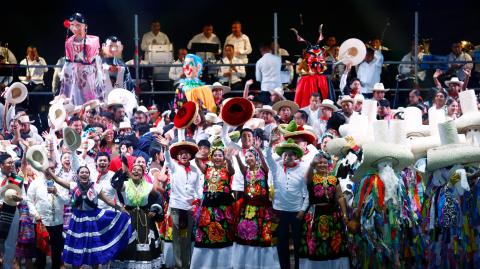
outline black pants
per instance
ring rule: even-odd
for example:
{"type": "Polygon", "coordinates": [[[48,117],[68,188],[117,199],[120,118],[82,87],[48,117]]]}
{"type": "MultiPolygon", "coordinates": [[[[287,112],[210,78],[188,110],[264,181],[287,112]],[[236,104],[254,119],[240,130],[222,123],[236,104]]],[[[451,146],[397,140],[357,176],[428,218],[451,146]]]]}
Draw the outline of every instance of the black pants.
{"type": "Polygon", "coordinates": [[[299,269],[299,256],[298,254],[300,246],[301,230],[301,220],[297,219],[298,212],[276,211],[279,218],[278,235],[278,239],[277,250],[279,258],[281,269],[290,269],[290,260],[289,243],[290,235],[289,228],[291,225],[292,239],[293,237],[294,249],[295,269],[299,269]]]}
{"type": "MultiPolygon", "coordinates": [[[[63,224],[55,226],[45,226],[49,234],[50,244],[51,247],[52,269],[58,269],[62,266],[62,261],[61,257],[64,246],[64,239],[62,234],[63,230],[63,224]]],[[[45,268],[46,264],[46,254],[38,249],[35,251],[37,252],[35,265],[37,269],[45,268]]]]}

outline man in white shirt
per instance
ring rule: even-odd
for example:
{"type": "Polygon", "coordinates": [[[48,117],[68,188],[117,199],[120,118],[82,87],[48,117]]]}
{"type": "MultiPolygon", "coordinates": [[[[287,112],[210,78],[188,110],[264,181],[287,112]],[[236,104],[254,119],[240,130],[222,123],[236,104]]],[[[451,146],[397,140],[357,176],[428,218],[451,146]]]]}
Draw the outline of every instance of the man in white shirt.
{"type": "Polygon", "coordinates": [[[306,112],[308,116],[308,120],[307,124],[311,126],[316,126],[319,124],[320,118],[322,115],[320,108],[321,100],[320,95],[317,93],[313,93],[310,98],[310,102],[309,106],[300,109],[306,112]]]}
{"type": "Polygon", "coordinates": [[[37,48],[34,46],[29,46],[27,49],[27,57],[20,62],[20,65],[26,66],[26,76],[19,76],[20,81],[28,86],[29,91],[42,91],[44,87],[44,82],[43,77],[46,72],[49,72],[47,67],[40,68],[36,68],[32,66],[47,65],[46,61],[41,57],[38,54],[37,48]]]}
{"type": "Polygon", "coordinates": [[[383,56],[380,50],[374,50],[370,48],[367,48],[367,53],[365,59],[362,63],[358,65],[357,70],[357,76],[360,80],[363,87],[362,86],[361,92],[365,97],[370,98],[372,95],[372,89],[375,84],[376,83],[380,82],[380,77],[382,70],[383,60],[383,56]]]}
{"type": "Polygon", "coordinates": [[[168,150],[168,141],[162,138],[162,144],[165,150],[165,160],[169,170],[171,182],[171,190],[169,207],[170,207],[173,225],[172,230],[173,250],[175,258],[175,268],[190,268],[190,263],[192,251],[191,236],[193,224],[192,210],[194,204],[199,205],[199,200],[202,194],[202,190],[200,172],[191,162],[198,150],[198,146],[195,151],[194,148],[197,146],[192,142],[185,145],[175,145],[178,143],[171,144],[168,150]],[[170,156],[171,152],[176,153],[176,156],[170,156]]]}
{"type": "Polygon", "coordinates": [[[180,48],[178,51],[178,56],[177,60],[176,60],[172,63],[176,65],[181,65],[179,66],[174,66],[170,67],[169,72],[169,80],[173,80],[173,84],[174,88],[178,87],[180,83],[180,79],[185,78],[185,75],[183,71],[183,67],[182,67],[186,56],[188,52],[185,48],[180,48]]]}
{"type": "MultiPolygon", "coordinates": [[[[49,239],[52,255],[52,268],[60,268],[62,264],[61,257],[64,245],[64,239],[62,234],[63,230],[64,212],[64,205],[69,203],[69,192],[53,181],[46,179],[42,172],[39,177],[35,178],[29,186],[27,194],[27,203],[30,214],[34,217],[37,225],[44,225],[48,231],[50,240],[49,239]]],[[[37,250],[36,263],[36,268],[45,268],[46,262],[46,254],[37,250]]]]}
{"type": "Polygon", "coordinates": [[[232,24],[232,29],[231,27],[232,32],[233,33],[226,37],[225,44],[225,45],[229,44],[234,46],[235,52],[235,57],[242,61],[244,63],[248,63],[248,56],[252,51],[252,49],[249,38],[248,36],[242,33],[242,26],[240,22],[235,20],[232,24]]]}
{"type": "Polygon", "coordinates": [[[197,55],[202,58],[203,61],[205,62],[209,60],[214,60],[216,56],[217,55],[221,53],[221,44],[220,40],[213,32],[213,25],[209,24],[203,26],[203,30],[202,33],[195,35],[189,42],[187,46],[187,47],[190,51],[192,48],[192,44],[194,43],[198,43],[217,44],[219,49],[217,53],[216,54],[211,52],[196,52],[196,56],[197,55]]]}
{"type": "Polygon", "coordinates": [[[279,56],[273,55],[270,43],[264,43],[260,49],[262,56],[256,63],[256,80],[261,82],[261,91],[268,91],[278,87],[282,87],[281,78],[280,76],[281,72],[281,59],[279,56]]]}
{"type": "MultiPolygon", "coordinates": [[[[118,201],[117,194],[115,190],[112,186],[111,181],[112,178],[115,173],[109,170],[110,162],[110,157],[107,153],[103,152],[99,152],[95,159],[96,165],[96,169],[90,169],[91,173],[91,179],[94,180],[94,186],[99,192],[103,191],[108,198],[113,201],[118,201]]],[[[103,209],[115,210],[104,202],[103,200],[99,199],[98,202],[98,208],[103,209]]]]}
{"type": "Polygon", "coordinates": [[[272,154],[272,145],[278,141],[278,135],[273,135],[266,153],[266,161],[273,176],[274,196],[273,207],[279,217],[278,232],[278,242],[277,249],[281,268],[290,268],[290,254],[289,249],[290,229],[290,225],[294,244],[294,250],[295,268],[299,267],[299,258],[298,254],[300,245],[301,229],[301,225],[304,214],[309,204],[309,197],[305,180],[305,176],[308,166],[303,165],[297,160],[303,156],[303,151],[297,144],[286,141],[278,145],[274,151],[281,156],[281,160],[275,161],[272,154]]]}
{"type": "MultiPolygon", "coordinates": [[[[472,61],[472,59],[470,55],[462,51],[460,42],[456,42],[452,44],[452,51],[448,56],[448,61],[472,61]]],[[[449,64],[449,73],[451,73],[462,81],[466,80],[465,79],[465,74],[462,69],[472,69],[474,64],[470,63],[465,64],[461,63],[452,63],[454,64],[449,64]]]]}
{"type": "MultiPolygon", "coordinates": [[[[224,85],[230,86],[231,90],[235,90],[239,91],[243,90],[242,78],[246,76],[245,66],[221,66],[218,73],[219,81],[224,85]]],[[[220,61],[224,64],[240,64],[245,62],[235,56],[236,52],[233,45],[227,43],[224,48],[224,53],[225,57],[220,61]]]]}
{"type": "Polygon", "coordinates": [[[165,45],[170,44],[170,41],[167,35],[161,32],[160,31],[160,26],[161,26],[159,21],[156,21],[151,24],[151,31],[143,35],[141,45],[141,49],[146,52],[148,50],[148,46],[151,45],[165,45]]]}
{"type": "MultiPolygon", "coordinates": [[[[400,76],[398,79],[407,79],[414,78],[415,73],[414,75],[415,65],[413,64],[399,64],[398,68],[398,72],[400,76]]],[[[418,61],[422,60],[424,52],[418,51],[418,56],[414,58],[415,48],[415,43],[411,44],[411,48],[410,52],[405,55],[401,60],[403,62],[414,62],[416,58],[418,61]]],[[[416,74],[418,74],[418,78],[423,81],[425,77],[425,71],[420,71],[416,74]]]]}

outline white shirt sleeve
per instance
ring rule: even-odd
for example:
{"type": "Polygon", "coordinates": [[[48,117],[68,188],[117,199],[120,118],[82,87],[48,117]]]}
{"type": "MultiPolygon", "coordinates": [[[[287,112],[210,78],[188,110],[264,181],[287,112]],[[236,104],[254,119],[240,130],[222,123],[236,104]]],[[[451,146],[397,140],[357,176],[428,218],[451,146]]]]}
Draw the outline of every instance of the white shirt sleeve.
{"type": "Polygon", "coordinates": [[[33,181],[28,189],[27,194],[27,205],[31,216],[35,218],[39,217],[39,214],[35,206],[36,198],[36,191],[38,183],[41,180],[36,180],[38,181],[33,181]]]}
{"type": "Polygon", "coordinates": [[[146,51],[148,48],[148,33],[147,33],[143,35],[141,43],[141,49],[142,51],[146,51]]]}

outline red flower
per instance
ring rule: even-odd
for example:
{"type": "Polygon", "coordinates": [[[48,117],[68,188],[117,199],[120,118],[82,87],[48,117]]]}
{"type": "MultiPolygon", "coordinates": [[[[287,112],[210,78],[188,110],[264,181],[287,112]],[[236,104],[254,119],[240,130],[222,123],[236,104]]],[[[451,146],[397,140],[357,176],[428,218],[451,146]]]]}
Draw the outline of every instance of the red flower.
{"type": "Polygon", "coordinates": [[[203,207],[201,210],[200,218],[199,222],[199,226],[203,227],[209,225],[210,223],[210,213],[208,209],[209,208],[203,207]]]}

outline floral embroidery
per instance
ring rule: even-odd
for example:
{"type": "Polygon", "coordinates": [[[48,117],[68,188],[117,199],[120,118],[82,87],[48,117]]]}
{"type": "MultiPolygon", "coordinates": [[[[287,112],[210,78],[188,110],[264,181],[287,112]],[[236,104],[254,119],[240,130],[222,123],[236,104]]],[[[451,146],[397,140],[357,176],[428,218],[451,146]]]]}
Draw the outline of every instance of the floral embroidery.
{"type": "Polygon", "coordinates": [[[211,222],[208,227],[208,236],[209,240],[213,243],[218,242],[222,242],[225,235],[225,232],[221,225],[217,222],[211,222]]]}
{"type": "Polygon", "coordinates": [[[238,233],[239,237],[245,240],[253,240],[256,238],[257,234],[258,228],[257,224],[253,221],[249,220],[242,220],[238,225],[238,233]]]}
{"type": "Polygon", "coordinates": [[[245,210],[246,214],[245,212],[245,218],[247,219],[251,219],[255,217],[256,209],[254,206],[247,205],[245,210]]]}
{"type": "Polygon", "coordinates": [[[199,226],[206,226],[210,224],[210,213],[208,209],[209,208],[204,207],[201,209],[201,213],[199,222],[199,226]]]}

